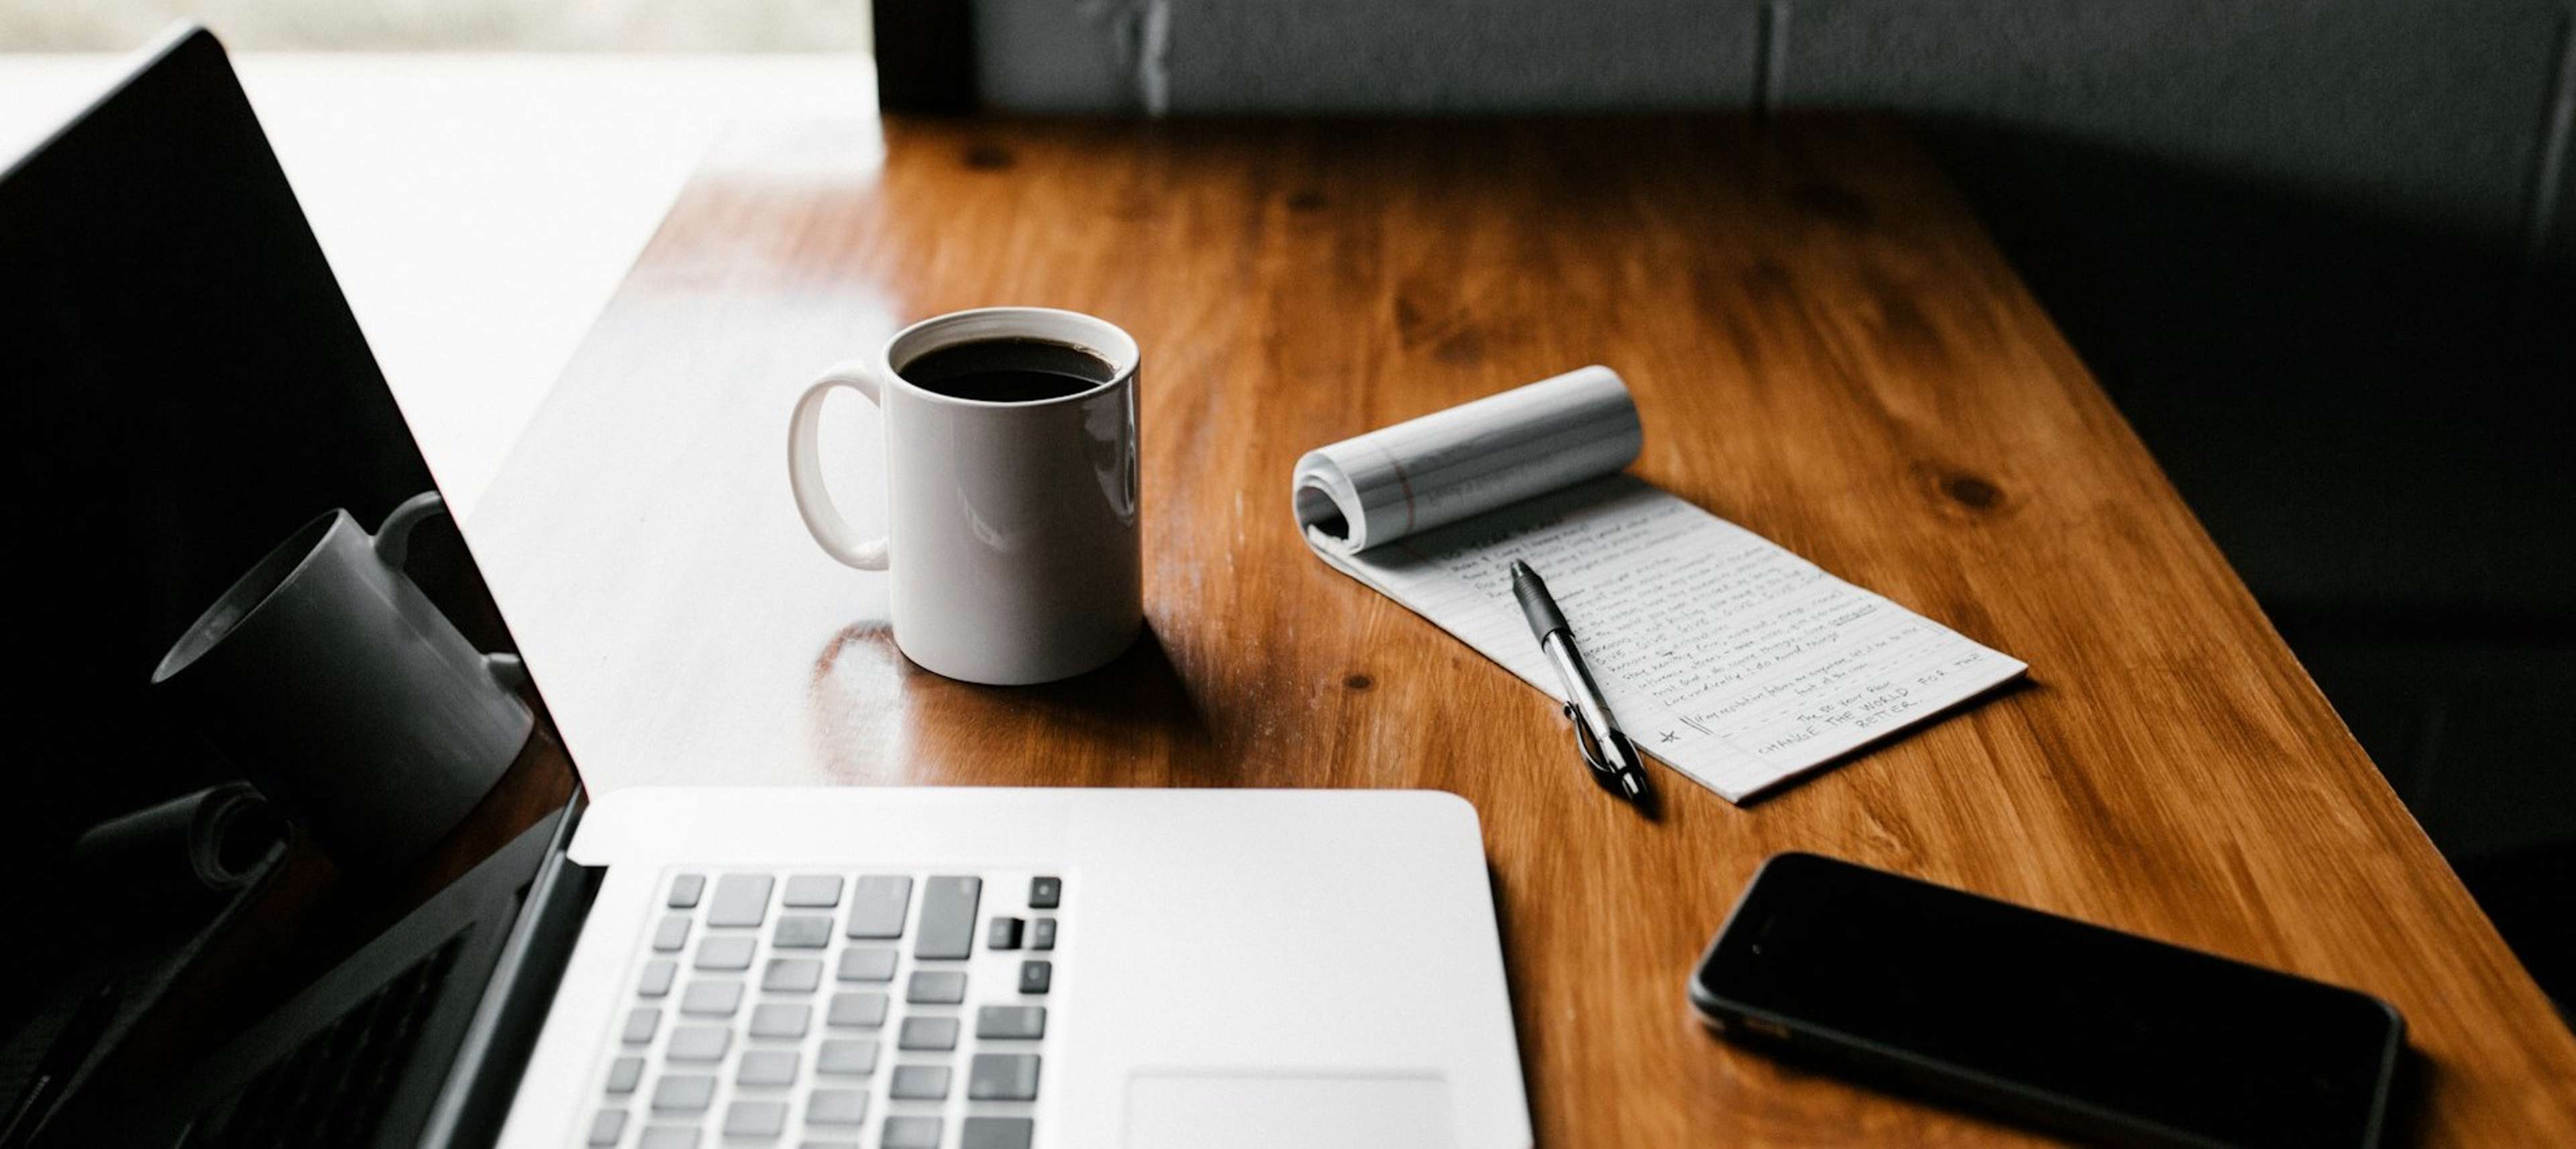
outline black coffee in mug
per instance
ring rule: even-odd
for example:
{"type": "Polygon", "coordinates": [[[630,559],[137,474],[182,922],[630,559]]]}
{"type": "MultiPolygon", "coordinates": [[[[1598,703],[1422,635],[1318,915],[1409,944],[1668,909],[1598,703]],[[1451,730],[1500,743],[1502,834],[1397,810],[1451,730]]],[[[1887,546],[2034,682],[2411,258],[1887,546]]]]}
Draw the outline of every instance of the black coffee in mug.
{"type": "Polygon", "coordinates": [[[1031,403],[1081,394],[1110,381],[1115,372],[1109,363],[1088,350],[1068,344],[1032,338],[1003,338],[964,342],[926,352],[900,368],[898,373],[907,381],[927,391],[954,398],[995,403],[1031,403]]]}

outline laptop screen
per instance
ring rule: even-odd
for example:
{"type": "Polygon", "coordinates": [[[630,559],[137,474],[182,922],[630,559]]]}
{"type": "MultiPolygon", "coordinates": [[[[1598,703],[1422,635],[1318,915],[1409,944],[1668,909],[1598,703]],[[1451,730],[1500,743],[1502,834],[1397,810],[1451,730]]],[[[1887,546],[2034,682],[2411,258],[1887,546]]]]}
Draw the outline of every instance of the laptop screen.
{"type": "Polygon", "coordinates": [[[220,1043],[567,798],[572,782],[560,754],[531,782],[528,747],[551,739],[542,705],[510,655],[516,649],[219,46],[199,31],[172,40],[110,94],[0,175],[0,381],[11,442],[5,504],[17,668],[5,693],[10,795],[0,809],[0,910],[13,941],[0,948],[0,1070],[13,1107],[45,1060],[70,1065],[107,1046],[212,952],[253,991],[211,993],[241,1017],[206,1016],[161,1039],[173,1055],[220,1043]],[[491,805],[508,800],[535,813],[494,822],[491,805]],[[249,913],[261,930],[224,929],[249,913]]]}

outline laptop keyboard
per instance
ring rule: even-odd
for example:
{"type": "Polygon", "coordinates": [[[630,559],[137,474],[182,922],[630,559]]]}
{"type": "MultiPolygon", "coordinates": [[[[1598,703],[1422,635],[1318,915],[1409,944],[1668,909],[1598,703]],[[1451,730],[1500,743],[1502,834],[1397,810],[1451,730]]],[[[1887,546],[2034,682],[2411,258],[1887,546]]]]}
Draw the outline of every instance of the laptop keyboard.
{"type": "Polygon", "coordinates": [[[810,871],[781,872],[679,868],[663,874],[660,906],[635,961],[582,1146],[630,1149],[689,1149],[778,1144],[813,1149],[1031,1149],[1064,884],[1056,875],[990,872],[980,875],[810,871]]]}
{"type": "Polygon", "coordinates": [[[463,948],[467,934],[460,932],[298,1045],[294,1051],[262,1071],[221,1106],[202,1117],[182,1141],[190,1149],[325,1147],[366,1144],[375,1139],[376,1127],[422,1032],[420,1028],[463,948]]]}

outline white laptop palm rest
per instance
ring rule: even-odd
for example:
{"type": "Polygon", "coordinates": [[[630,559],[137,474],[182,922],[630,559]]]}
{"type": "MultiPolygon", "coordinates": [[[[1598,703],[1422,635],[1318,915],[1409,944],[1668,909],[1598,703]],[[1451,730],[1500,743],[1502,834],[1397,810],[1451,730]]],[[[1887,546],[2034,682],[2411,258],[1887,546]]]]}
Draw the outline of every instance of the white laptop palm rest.
{"type": "Polygon", "coordinates": [[[867,1149],[1264,1149],[1307,1146],[1520,1149],[1532,1140],[1477,816],[1462,798],[1430,791],[1356,791],[691,788],[614,791],[589,810],[570,851],[575,862],[608,868],[503,1131],[504,1147],[858,1146],[867,1149]]]}

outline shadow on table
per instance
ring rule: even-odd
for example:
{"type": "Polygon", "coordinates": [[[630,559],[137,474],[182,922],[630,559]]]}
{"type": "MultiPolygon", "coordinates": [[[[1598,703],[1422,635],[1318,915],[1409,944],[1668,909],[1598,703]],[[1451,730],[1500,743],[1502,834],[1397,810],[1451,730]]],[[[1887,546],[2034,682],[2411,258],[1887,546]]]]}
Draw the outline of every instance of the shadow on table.
{"type": "Polygon", "coordinates": [[[1056,682],[1022,686],[991,686],[950,679],[919,667],[901,654],[886,623],[870,620],[837,631],[815,661],[812,708],[817,749],[837,780],[850,783],[1061,785],[1231,785],[1236,779],[1224,771],[1205,715],[1150,622],[1118,657],[1094,671],[1056,682]],[[1046,748],[1084,742],[1113,745],[1134,772],[1122,778],[1051,776],[1046,748]],[[919,720],[927,712],[945,715],[938,723],[919,720]],[[998,761],[995,750],[1019,756],[998,761]]]}
{"type": "Polygon", "coordinates": [[[1239,782],[1225,756],[1219,754],[1207,717],[1150,621],[1119,656],[1098,669],[1061,681],[1021,686],[989,686],[951,680],[915,666],[898,654],[901,707],[913,713],[936,709],[953,717],[936,724],[912,723],[916,733],[930,732],[939,743],[913,745],[912,752],[922,760],[954,763],[966,776],[942,781],[1044,785],[1223,786],[1239,782]],[[1124,765],[1124,775],[1051,776],[1048,748],[1088,743],[1116,751],[1104,760],[1124,765]],[[997,747],[1014,743],[1026,748],[1027,759],[988,770],[981,762],[997,747]]]}
{"type": "Polygon", "coordinates": [[[2576,531],[2576,460],[2554,411],[2576,369],[2576,217],[2561,212],[2556,231],[2413,218],[2353,200],[2051,133],[1961,121],[1930,122],[1927,141],[2036,296],[2143,440],[2300,659],[2535,977],[2565,1008],[2576,993],[2576,837],[2576,712],[2562,703],[2576,683],[2576,531]]]}
{"type": "Polygon", "coordinates": [[[1488,861],[1489,888],[1504,961],[1506,991],[1513,1015],[1515,1037],[1523,1079],[1524,1097],[1536,1098],[1543,1095],[1531,1078],[1531,1067],[1537,1064],[1536,1052],[1531,1045],[1531,1035],[1541,1027],[1530,1014],[1536,1007],[1537,997],[1509,955],[1532,952],[1530,948],[1514,945],[1507,884],[1501,870],[1488,861]]]}
{"type": "MultiPolygon", "coordinates": [[[[1132,644],[1116,659],[1096,670],[1058,682],[1002,689],[1013,704],[1029,707],[1065,723],[1108,736],[1171,740],[1175,763],[1207,763],[1213,742],[1206,717],[1151,621],[1146,622],[1132,644]]],[[[1210,777],[1204,781],[1222,785],[1227,779],[1210,777]]]]}

